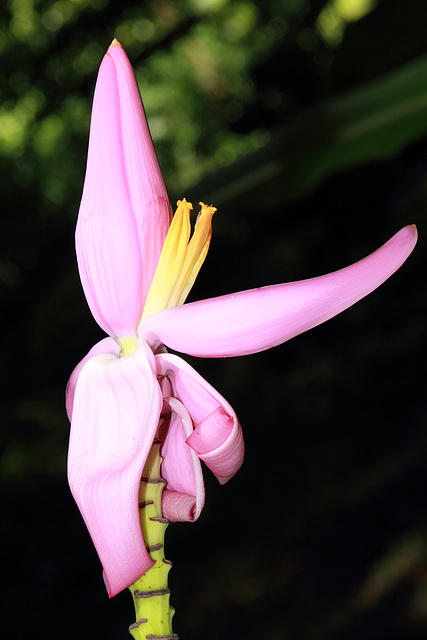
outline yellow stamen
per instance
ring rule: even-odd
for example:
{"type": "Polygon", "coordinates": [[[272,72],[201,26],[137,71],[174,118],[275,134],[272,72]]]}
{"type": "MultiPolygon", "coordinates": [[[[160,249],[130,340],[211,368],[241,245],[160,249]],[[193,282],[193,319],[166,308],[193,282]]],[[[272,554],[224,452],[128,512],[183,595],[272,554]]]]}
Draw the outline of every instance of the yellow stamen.
{"type": "Polygon", "coordinates": [[[183,199],[177,203],[177,209],[166,237],[155,273],[145,302],[142,319],[160,310],[167,308],[169,299],[174,288],[177,274],[181,271],[185,258],[186,249],[188,244],[191,229],[190,220],[190,212],[192,208],[192,204],[183,199]]]}
{"type": "Polygon", "coordinates": [[[156,312],[174,306],[182,305],[189,292],[206,257],[209,248],[212,232],[212,217],[216,209],[201,203],[201,211],[197,219],[193,235],[190,242],[190,212],[193,206],[184,199],[177,202],[177,210],[170,226],[146,300],[141,320],[156,312]]]}
{"type": "Polygon", "coordinates": [[[212,234],[212,218],[217,208],[200,203],[201,209],[196,222],[193,234],[187,248],[184,264],[182,268],[172,294],[169,300],[168,307],[178,306],[183,304],[194,283],[196,278],[205,259],[209,248],[212,234]]]}

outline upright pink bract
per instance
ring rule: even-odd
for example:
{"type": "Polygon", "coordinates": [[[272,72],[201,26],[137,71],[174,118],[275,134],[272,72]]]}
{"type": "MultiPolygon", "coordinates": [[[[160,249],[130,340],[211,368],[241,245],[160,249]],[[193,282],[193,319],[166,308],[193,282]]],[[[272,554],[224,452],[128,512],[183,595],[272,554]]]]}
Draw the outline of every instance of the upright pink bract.
{"type": "Polygon", "coordinates": [[[417,243],[416,227],[407,225],[373,254],[340,271],[308,280],[260,288],[160,310],[140,319],[171,219],[171,209],[150,136],[135,78],[123,48],[114,40],[101,64],[94,97],[86,177],[76,232],[79,272],[88,303],[96,322],[110,335],[93,347],[72,373],[67,389],[67,410],[71,423],[68,471],[70,486],[102,562],[108,592],[111,597],[131,584],[152,566],[139,524],[138,493],[141,475],[156,432],[162,410],[170,411],[169,430],[161,435],[162,473],[166,483],[162,501],[163,515],[171,521],[196,520],[204,506],[204,488],[200,459],[205,463],[223,485],[240,469],[244,454],[243,433],[234,410],[220,394],[180,357],[167,353],[166,347],[196,356],[217,357],[245,355],[271,348],[333,317],[374,290],[401,266],[417,243]],[[123,355],[121,346],[128,337],[138,344],[129,355],[123,355]]]}
{"type": "Polygon", "coordinates": [[[135,335],[147,294],[172,217],[172,210],[154,149],[135,76],[125,52],[117,42],[112,43],[100,66],[93,104],[86,175],[76,231],[76,248],[80,276],[87,301],[96,322],[112,337],[135,335]]]}

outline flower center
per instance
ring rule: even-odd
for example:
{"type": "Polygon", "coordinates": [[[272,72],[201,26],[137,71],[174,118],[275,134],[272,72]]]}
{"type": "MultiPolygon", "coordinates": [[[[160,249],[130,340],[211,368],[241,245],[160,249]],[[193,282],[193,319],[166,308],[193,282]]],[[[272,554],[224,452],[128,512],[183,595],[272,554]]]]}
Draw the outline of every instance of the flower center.
{"type": "Polygon", "coordinates": [[[201,210],[195,224],[193,235],[190,240],[191,227],[190,220],[190,212],[194,206],[184,199],[177,202],[177,208],[165,240],[156,270],[145,303],[141,320],[158,311],[183,304],[207,255],[212,234],[212,217],[217,208],[200,203],[201,210]]]}
{"type": "Polygon", "coordinates": [[[127,336],[119,339],[118,339],[121,349],[123,357],[129,355],[135,351],[136,347],[136,343],[137,339],[136,336],[127,336]]]}

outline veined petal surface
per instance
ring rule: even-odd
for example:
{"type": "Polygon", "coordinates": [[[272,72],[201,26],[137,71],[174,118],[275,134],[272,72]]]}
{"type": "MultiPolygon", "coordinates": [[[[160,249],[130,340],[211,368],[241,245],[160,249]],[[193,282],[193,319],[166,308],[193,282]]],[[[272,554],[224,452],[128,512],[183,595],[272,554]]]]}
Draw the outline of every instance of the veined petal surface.
{"type": "MultiPolygon", "coordinates": [[[[172,387],[174,397],[180,400],[188,411],[193,421],[194,429],[188,433],[185,446],[195,451],[198,456],[216,476],[221,484],[224,484],[235,475],[243,462],[244,456],[244,443],[241,427],[236,415],[230,404],[186,362],[177,356],[166,353],[161,353],[155,356],[157,375],[166,376],[172,387]]],[[[176,473],[179,482],[179,469],[176,473]]]]}
{"type": "Polygon", "coordinates": [[[76,248],[80,276],[89,307],[99,325],[110,335],[117,338],[134,334],[141,318],[143,307],[172,217],[172,210],[156,156],[135,77],[127,56],[119,43],[114,41],[100,65],[93,104],[86,175],[76,230],[76,248]]]}
{"type": "Polygon", "coordinates": [[[151,567],[153,563],[147,552],[142,535],[139,516],[138,495],[142,471],[156,432],[162,404],[161,392],[143,347],[139,347],[131,356],[119,358],[112,354],[97,355],[86,362],[80,371],[75,390],[68,460],[68,474],[71,491],[84,519],[97,551],[104,569],[104,577],[110,598],[130,585],[151,567]]]}
{"type": "Polygon", "coordinates": [[[99,70],[93,104],[86,175],[76,229],[76,251],[80,276],[85,295],[93,316],[103,330],[114,338],[134,334],[142,312],[143,303],[141,296],[143,277],[138,233],[129,189],[124,153],[120,103],[117,74],[113,60],[109,55],[105,55],[99,70]]]}
{"type": "Polygon", "coordinates": [[[417,240],[417,232],[415,226],[407,226],[401,230],[379,249],[353,265],[327,275],[302,281],[264,287],[192,303],[161,311],[146,318],[139,326],[139,340],[145,340],[154,347],[161,343],[174,350],[196,356],[213,357],[225,357],[251,354],[271,348],[326,321],[352,305],[377,288],[401,266],[413,250],[417,240]]]}
{"type": "Polygon", "coordinates": [[[92,358],[97,355],[104,354],[112,354],[119,358],[121,349],[119,344],[112,338],[108,337],[95,344],[86,355],[76,366],[72,372],[66,388],[66,409],[68,418],[71,423],[72,419],[72,411],[74,399],[75,389],[79,375],[84,365],[92,358]]]}
{"type": "Polygon", "coordinates": [[[117,82],[120,105],[120,119],[122,135],[125,168],[133,211],[136,222],[141,253],[143,278],[141,296],[142,302],[144,302],[154,274],[165,238],[171,222],[173,213],[155,151],[134,72],[127,56],[120,44],[115,39],[108,50],[107,55],[113,60],[117,74],[117,82]]]}

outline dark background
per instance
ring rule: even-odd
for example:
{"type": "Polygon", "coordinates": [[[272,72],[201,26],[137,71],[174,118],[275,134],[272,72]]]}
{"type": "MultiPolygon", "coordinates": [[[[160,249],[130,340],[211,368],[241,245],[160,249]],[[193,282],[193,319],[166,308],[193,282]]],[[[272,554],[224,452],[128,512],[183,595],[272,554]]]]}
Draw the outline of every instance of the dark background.
{"type": "Polygon", "coordinates": [[[309,0],[138,2],[13,0],[0,7],[0,163],[1,181],[0,285],[2,330],[1,441],[3,634],[10,640],[34,633],[48,639],[124,638],[134,618],[130,594],[124,592],[109,602],[103,585],[99,561],[65,480],[69,425],[63,408],[65,384],[73,367],[103,334],[92,319],[80,287],[74,253],[74,229],[84,175],[91,103],[98,65],[113,36],[119,37],[135,67],[171,199],[203,200],[217,206],[211,250],[190,297],[196,299],[263,285],[315,276],[344,266],[371,252],[405,224],[416,223],[421,234],[417,248],[403,268],[370,297],[332,321],[269,352],[230,360],[189,360],[233,405],[243,426],[247,448],[245,465],[229,484],[221,488],[206,470],[207,505],[198,523],[169,526],[165,553],[175,564],[170,575],[176,632],[184,639],[388,640],[425,638],[427,631],[427,449],[425,372],[427,153],[427,6],[424,0],[338,1],[309,0]]]}

